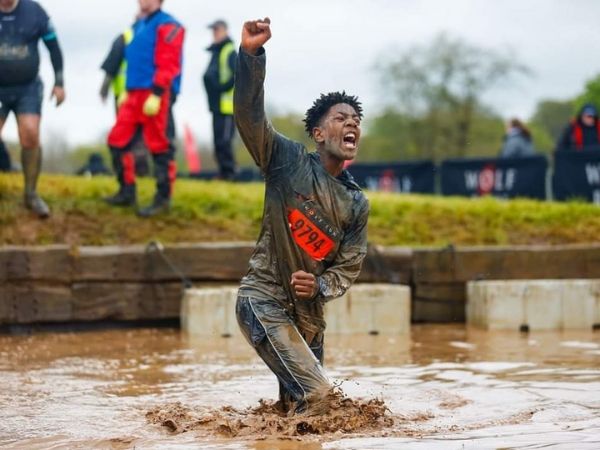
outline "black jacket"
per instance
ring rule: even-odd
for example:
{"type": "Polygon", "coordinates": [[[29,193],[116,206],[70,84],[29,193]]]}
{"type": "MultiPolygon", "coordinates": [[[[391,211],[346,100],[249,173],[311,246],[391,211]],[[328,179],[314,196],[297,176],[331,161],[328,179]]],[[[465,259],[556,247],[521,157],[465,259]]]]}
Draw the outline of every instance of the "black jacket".
{"type": "Polygon", "coordinates": [[[222,93],[230,90],[234,85],[234,75],[237,58],[237,52],[232,52],[228,59],[228,63],[232,74],[229,80],[223,84],[220,83],[219,64],[219,55],[223,47],[227,44],[232,42],[231,38],[227,38],[218,44],[213,44],[206,49],[211,53],[211,59],[203,77],[204,85],[207,93],[209,109],[212,113],[220,113],[220,98],[222,93]]]}

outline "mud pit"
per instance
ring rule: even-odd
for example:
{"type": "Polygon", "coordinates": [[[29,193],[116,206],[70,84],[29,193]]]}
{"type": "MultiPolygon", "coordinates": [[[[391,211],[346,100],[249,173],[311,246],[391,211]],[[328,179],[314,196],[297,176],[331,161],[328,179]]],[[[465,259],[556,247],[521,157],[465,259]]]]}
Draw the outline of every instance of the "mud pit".
{"type": "Polygon", "coordinates": [[[340,383],[349,400],[339,399],[330,416],[283,418],[272,405],[277,393],[277,382],[241,339],[191,340],[174,330],[149,330],[0,336],[0,447],[17,449],[106,449],[158,448],[277,449],[421,449],[525,447],[553,445],[557,448],[600,449],[600,333],[487,333],[458,326],[427,326],[415,326],[409,339],[380,336],[328,337],[326,344],[326,364],[329,375],[340,383]]]}

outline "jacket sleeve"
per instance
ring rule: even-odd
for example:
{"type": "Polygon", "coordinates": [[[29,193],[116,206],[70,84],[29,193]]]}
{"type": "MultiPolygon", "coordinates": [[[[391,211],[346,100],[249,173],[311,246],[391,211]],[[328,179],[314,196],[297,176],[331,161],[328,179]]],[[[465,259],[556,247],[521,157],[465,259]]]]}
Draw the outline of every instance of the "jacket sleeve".
{"type": "Polygon", "coordinates": [[[557,143],[555,151],[567,151],[571,149],[571,139],[573,131],[573,126],[569,124],[563,131],[557,143]]]}
{"type": "Polygon", "coordinates": [[[119,72],[122,63],[124,59],[125,51],[125,40],[123,34],[120,34],[113,42],[109,52],[102,64],[101,69],[108,75],[112,78],[116,77],[119,72]]]}
{"type": "Polygon", "coordinates": [[[171,23],[159,26],[157,33],[157,41],[154,60],[156,69],[153,80],[153,93],[160,95],[170,88],[173,81],[181,72],[182,62],[182,53],[185,31],[183,27],[178,24],[171,23]]]}
{"type": "Polygon", "coordinates": [[[346,233],[343,239],[336,257],[332,265],[323,272],[317,279],[319,290],[316,299],[325,302],[332,300],[341,296],[345,293],[359,276],[363,261],[367,253],[367,228],[369,209],[368,201],[363,196],[363,202],[352,227],[346,233]]]}
{"type": "Polygon", "coordinates": [[[264,82],[266,70],[266,55],[262,47],[256,56],[250,55],[240,48],[236,66],[234,96],[234,118],[241,137],[252,158],[265,174],[268,172],[272,157],[276,153],[280,154],[280,162],[284,165],[288,160],[292,161],[303,146],[286,138],[275,131],[272,125],[266,118],[264,106],[264,82]]]}
{"type": "Polygon", "coordinates": [[[51,61],[55,76],[55,86],[64,86],[64,64],[62,51],[60,47],[55,29],[52,22],[46,12],[38,5],[41,24],[40,25],[40,32],[41,38],[49,52],[51,61]]]}

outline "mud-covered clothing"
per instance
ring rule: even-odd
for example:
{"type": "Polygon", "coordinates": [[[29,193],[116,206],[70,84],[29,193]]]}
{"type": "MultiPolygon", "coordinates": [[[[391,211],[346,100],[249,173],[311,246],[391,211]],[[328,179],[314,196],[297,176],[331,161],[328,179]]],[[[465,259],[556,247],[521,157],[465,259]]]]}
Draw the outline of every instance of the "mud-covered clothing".
{"type": "Polygon", "coordinates": [[[263,84],[265,76],[266,57],[262,48],[256,57],[240,50],[237,63],[235,93],[235,119],[240,135],[256,163],[265,175],[266,189],[262,229],[249,265],[249,270],[241,283],[241,292],[258,292],[270,299],[286,311],[308,342],[326,328],[323,313],[324,303],[344,294],[358,276],[367,250],[367,222],[369,207],[365,196],[346,170],[338,178],[329,174],[323,166],[318,153],[308,153],[303,145],[288,139],[275,131],[265,117],[263,84]],[[310,300],[298,300],[290,284],[292,273],[302,270],[317,276],[319,290],[315,298],[310,300]]]}
{"type": "Polygon", "coordinates": [[[305,336],[301,335],[287,312],[271,299],[239,294],[236,306],[236,316],[241,330],[246,339],[271,370],[277,376],[280,386],[280,399],[286,410],[289,408],[300,409],[305,406],[304,401],[314,394],[327,392],[331,385],[322,367],[324,354],[323,347],[324,342],[323,333],[319,333],[307,341],[305,336]],[[297,405],[288,405],[293,401],[297,405]]]}
{"type": "Polygon", "coordinates": [[[4,87],[29,85],[35,82],[39,73],[40,59],[37,42],[41,39],[49,51],[55,75],[55,86],[63,86],[63,57],[57,40],[57,36],[49,17],[43,8],[36,2],[32,0],[20,0],[14,10],[8,13],[0,12],[0,86],[4,87]]]}

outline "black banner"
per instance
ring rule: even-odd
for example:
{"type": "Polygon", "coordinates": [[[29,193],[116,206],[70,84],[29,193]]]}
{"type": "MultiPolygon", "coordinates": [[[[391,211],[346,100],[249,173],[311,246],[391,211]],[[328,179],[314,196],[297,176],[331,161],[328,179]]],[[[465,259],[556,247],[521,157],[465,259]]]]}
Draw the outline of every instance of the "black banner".
{"type": "Polygon", "coordinates": [[[435,173],[436,169],[433,163],[428,161],[418,161],[414,162],[394,163],[355,163],[349,166],[347,170],[351,173],[355,180],[362,188],[374,191],[396,192],[409,193],[424,193],[433,194],[435,187],[435,173]]]}
{"type": "Polygon", "coordinates": [[[505,198],[526,197],[538,199],[546,199],[546,173],[548,165],[546,158],[542,155],[530,156],[532,157],[498,159],[488,158],[447,160],[443,162],[441,168],[441,185],[443,195],[453,195],[474,197],[488,195],[505,198]]]}
{"type": "Polygon", "coordinates": [[[555,200],[583,199],[600,205],[600,151],[584,151],[580,152],[570,151],[560,151],[555,153],[555,166],[553,178],[553,191],[555,200]]]}

